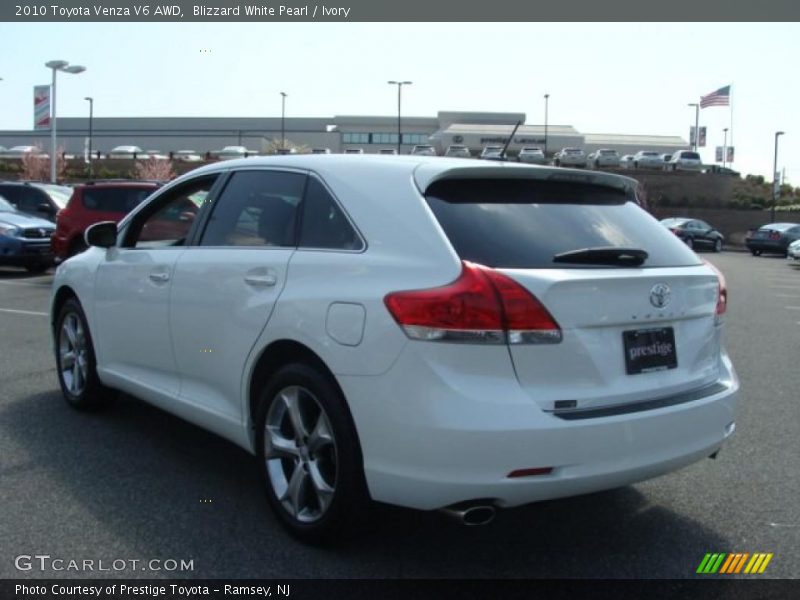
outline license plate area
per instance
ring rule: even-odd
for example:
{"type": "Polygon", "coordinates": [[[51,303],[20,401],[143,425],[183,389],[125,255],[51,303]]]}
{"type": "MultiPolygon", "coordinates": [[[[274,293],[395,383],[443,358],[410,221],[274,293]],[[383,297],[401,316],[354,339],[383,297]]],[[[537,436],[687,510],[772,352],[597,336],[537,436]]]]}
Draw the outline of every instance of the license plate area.
{"type": "Polygon", "coordinates": [[[623,338],[626,372],[630,375],[677,368],[677,356],[673,328],[669,327],[624,331],[623,338]]]}

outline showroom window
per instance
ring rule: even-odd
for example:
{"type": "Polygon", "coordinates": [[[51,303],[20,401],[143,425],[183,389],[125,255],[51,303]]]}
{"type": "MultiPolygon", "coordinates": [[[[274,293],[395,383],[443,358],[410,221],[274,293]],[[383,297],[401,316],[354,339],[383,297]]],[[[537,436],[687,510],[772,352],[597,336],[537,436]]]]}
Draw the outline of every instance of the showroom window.
{"type": "Polygon", "coordinates": [[[372,143],[376,144],[395,145],[397,144],[397,140],[398,138],[396,133],[372,133],[372,143]]]}
{"type": "Polygon", "coordinates": [[[345,144],[370,144],[369,139],[370,135],[367,133],[342,133],[342,142],[345,144]]]}

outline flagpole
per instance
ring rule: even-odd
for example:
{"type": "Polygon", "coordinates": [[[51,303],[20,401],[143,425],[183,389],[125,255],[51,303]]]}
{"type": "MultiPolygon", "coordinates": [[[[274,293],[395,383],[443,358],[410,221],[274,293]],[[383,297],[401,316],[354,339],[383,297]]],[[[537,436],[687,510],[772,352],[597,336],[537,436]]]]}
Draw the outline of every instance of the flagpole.
{"type": "MultiPolygon", "coordinates": [[[[729,107],[729,114],[730,122],[729,126],[730,130],[730,147],[734,147],[734,159],[735,157],[735,150],[733,134],[733,98],[732,89],[733,87],[731,83],[730,87],[729,100],[730,98],[729,107]]],[[[727,148],[725,151],[727,155],[727,148]]],[[[724,157],[727,158],[727,156],[724,157]]]]}

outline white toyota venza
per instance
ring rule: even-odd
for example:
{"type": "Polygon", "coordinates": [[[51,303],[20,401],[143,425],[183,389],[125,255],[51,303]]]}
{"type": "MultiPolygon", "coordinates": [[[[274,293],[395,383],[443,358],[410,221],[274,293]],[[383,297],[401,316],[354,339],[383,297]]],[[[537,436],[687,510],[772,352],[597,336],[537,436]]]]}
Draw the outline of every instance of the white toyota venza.
{"type": "Polygon", "coordinates": [[[495,509],[622,486],[666,473],[715,454],[734,430],[734,411],[739,382],[721,341],[727,296],[724,278],[637,204],[634,180],[607,173],[448,158],[310,155],[230,161],[194,170],[159,190],[117,225],[99,222],[85,233],[91,249],[63,263],[56,272],[52,298],[52,328],[59,381],[66,400],[76,408],[93,410],[122,390],[229,439],[259,457],[269,503],[293,534],[310,541],[347,533],[374,500],[423,510],[448,509],[470,524],[489,521],[495,509]]]}

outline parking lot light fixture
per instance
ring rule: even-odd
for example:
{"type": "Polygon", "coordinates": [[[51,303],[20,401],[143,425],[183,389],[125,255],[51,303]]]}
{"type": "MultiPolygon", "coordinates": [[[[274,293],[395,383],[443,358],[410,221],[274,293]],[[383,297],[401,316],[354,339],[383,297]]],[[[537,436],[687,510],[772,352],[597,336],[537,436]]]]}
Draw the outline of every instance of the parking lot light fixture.
{"type": "Polygon", "coordinates": [[[398,155],[401,154],[401,143],[402,139],[401,122],[401,94],[402,86],[406,85],[410,85],[414,82],[408,81],[396,81],[392,80],[387,82],[388,84],[393,85],[397,85],[398,93],[398,128],[397,151],[398,155]]]}
{"type": "Polygon", "coordinates": [[[549,94],[544,94],[545,105],[544,128],[544,155],[546,161],[547,154],[548,132],[548,112],[549,98],[549,94]]]}
{"type": "Polygon", "coordinates": [[[285,100],[288,94],[284,92],[280,92],[281,98],[282,107],[281,112],[281,153],[285,153],[285,100]]]}
{"type": "Polygon", "coordinates": [[[93,175],[92,145],[93,145],[93,97],[85,97],[84,99],[89,102],[88,146],[89,172],[90,179],[93,175]]]}
{"type": "Polygon", "coordinates": [[[784,135],[785,132],[781,131],[775,131],[774,148],[773,180],[773,188],[772,193],[773,199],[771,211],[771,222],[775,223],[775,208],[779,195],[780,190],[779,187],[779,181],[777,171],[778,141],[779,136],[784,135]]]}
{"type": "Polygon", "coordinates": [[[79,74],[86,70],[85,66],[77,65],[69,65],[69,61],[57,60],[52,60],[45,63],[46,67],[52,70],[51,99],[51,141],[50,164],[50,181],[56,184],[57,148],[57,134],[56,127],[57,123],[56,102],[56,94],[57,72],[60,71],[71,74],[79,74]]]}
{"type": "Polygon", "coordinates": [[[699,111],[700,107],[699,103],[689,103],[688,106],[695,108],[695,133],[694,138],[693,149],[696,153],[698,149],[699,137],[699,111]]]}

